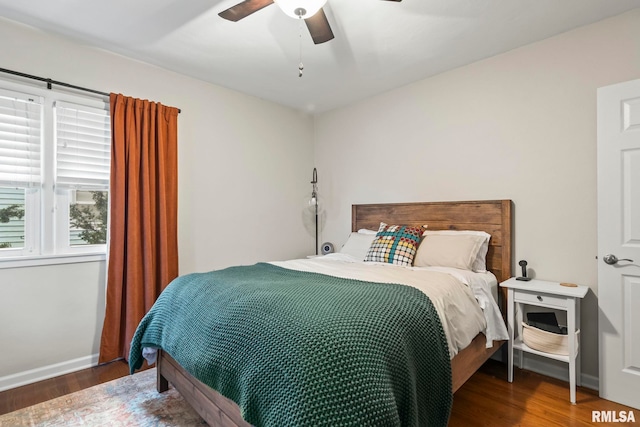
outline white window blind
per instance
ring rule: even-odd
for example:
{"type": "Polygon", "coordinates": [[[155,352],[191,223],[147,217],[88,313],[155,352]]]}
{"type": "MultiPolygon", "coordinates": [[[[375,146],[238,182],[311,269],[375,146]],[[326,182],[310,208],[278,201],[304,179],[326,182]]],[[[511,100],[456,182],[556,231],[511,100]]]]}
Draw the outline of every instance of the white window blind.
{"type": "Polygon", "coordinates": [[[55,105],[56,170],[56,185],[69,188],[108,188],[110,175],[110,162],[111,140],[109,111],[100,109],[57,101],[55,105]]]}
{"type": "Polygon", "coordinates": [[[27,187],[41,183],[41,143],[42,121],[42,100],[38,97],[5,90],[0,90],[0,184],[12,187],[27,187]]]}

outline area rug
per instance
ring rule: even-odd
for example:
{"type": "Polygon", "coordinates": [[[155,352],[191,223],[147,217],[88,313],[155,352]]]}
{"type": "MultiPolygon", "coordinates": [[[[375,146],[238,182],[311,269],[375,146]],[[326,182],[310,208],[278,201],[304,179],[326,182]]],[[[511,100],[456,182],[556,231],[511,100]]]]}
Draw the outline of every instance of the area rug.
{"type": "Polygon", "coordinates": [[[41,426],[104,426],[125,427],[142,426],[146,427],[179,426],[207,426],[205,422],[180,395],[173,387],[163,393],[156,392],[156,369],[151,369],[96,386],[0,416],[0,427],[41,426]]]}

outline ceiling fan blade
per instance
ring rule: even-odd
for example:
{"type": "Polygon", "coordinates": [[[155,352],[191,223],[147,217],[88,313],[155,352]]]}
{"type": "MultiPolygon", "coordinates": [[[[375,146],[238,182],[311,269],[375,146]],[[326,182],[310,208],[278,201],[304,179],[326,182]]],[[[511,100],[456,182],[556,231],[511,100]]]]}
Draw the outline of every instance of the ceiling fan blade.
{"type": "Polygon", "coordinates": [[[333,39],[334,35],[332,31],[327,18],[322,8],[316,14],[309,18],[304,20],[315,44],[321,44],[333,39]]]}
{"type": "Polygon", "coordinates": [[[246,0],[218,14],[223,18],[231,21],[236,22],[265,7],[274,3],[274,0],[246,0]]]}

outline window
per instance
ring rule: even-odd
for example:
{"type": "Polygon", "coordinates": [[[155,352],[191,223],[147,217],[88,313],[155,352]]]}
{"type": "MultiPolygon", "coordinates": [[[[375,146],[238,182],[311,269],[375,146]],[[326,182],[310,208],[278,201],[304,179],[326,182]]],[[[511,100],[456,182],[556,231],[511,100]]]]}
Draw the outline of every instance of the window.
{"type": "Polygon", "coordinates": [[[0,201],[0,254],[7,256],[25,255],[38,250],[37,240],[30,225],[39,221],[38,205],[33,201],[40,187],[42,169],[41,165],[43,114],[42,98],[35,95],[28,95],[8,90],[0,89],[0,189],[2,195],[0,201]]]}
{"type": "Polygon", "coordinates": [[[108,103],[93,99],[0,81],[0,267],[11,264],[8,260],[51,258],[82,254],[106,254],[111,142],[108,103]]]}
{"type": "Polygon", "coordinates": [[[57,226],[58,232],[57,246],[59,252],[69,252],[86,251],[86,247],[106,244],[107,238],[108,194],[110,171],[110,153],[111,147],[109,115],[107,111],[69,103],[57,101],[54,107],[56,151],[56,193],[58,216],[57,226]]]}

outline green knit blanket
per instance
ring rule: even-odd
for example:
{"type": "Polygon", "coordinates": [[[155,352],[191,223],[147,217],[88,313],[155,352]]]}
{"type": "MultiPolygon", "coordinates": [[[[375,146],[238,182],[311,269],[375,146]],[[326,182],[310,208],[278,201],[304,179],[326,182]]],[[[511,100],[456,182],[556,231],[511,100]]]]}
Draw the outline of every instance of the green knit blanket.
{"type": "Polygon", "coordinates": [[[260,263],[252,266],[233,267],[208,273],[185,275],[174,280],[160,296],[155,304],[141,322],[132,341],[129,361],[131,372],[142,367],[142,347],[153,347],[165,350],[195,377],[237,403],[245,420],[256,426],[446,426],[452,404],[451,369],[447,343],[438,315],[429,298],[417,289],[403,285],[372,283],[286,269],[269,264],[260,263]]]}

